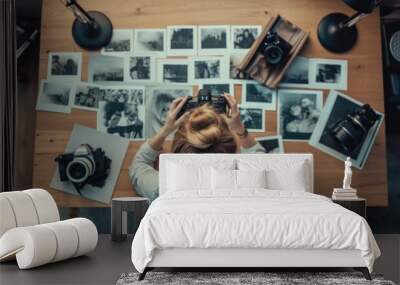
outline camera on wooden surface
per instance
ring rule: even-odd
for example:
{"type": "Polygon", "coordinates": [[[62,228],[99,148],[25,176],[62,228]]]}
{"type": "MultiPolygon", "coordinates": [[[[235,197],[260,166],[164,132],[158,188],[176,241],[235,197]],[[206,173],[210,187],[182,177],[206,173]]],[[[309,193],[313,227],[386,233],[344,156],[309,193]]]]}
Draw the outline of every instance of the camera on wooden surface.
{"type": "Polygon", "coordinates": [[[267,64],[268,65],[276,66],[282,63],[288,55],[292,47],[291,45],[277,34],[277,32],[270,31],[267,34],[264,41],[260,46],[260,50],[264,57],[267,64]]]}

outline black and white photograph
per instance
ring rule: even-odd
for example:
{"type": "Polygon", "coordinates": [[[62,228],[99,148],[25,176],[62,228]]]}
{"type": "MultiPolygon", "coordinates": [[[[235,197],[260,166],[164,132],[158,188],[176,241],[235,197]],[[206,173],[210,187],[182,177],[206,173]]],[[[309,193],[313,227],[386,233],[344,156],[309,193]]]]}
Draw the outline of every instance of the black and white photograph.
{"type": "Polygon", "coordinates": [[[201,87],[203,89],[211,90],[212,94],[218,95],[222,95],[223,93],[227,93],[231,95],[234,95],[234,85],[231,83],[204,83],[206,84],[202,84],[201,87]]]}
{"type": "Polygon", "coordinates": [[[153,55],[159,57],[164,57],[166,53],[166,33],[165,29],[134,29],[134,41],[133,39],[134,46],[134,54],[143,55],[153,55]]]}
{"type": "Polygon", "coordinates": [[[124,78],[126,82],[141,83],[150,83],[156,81],[155,74],[156,73],[155,66],[155,58],[151,56],[147,56],[145,55],[141,56],[129,56],[125,57],[125,78],[124,78]]]}
{"type": "Polygon", "coordinates": [[[278,89],[278,108],[277,117],[278,125],[278,134],[282,136],[283,140],[309,140],[320,116],[323,105],[323,93],[322,91],[278,89]]]}
{"type": "Polygon", "coordinates": [[[103,98],[101,90],[101,86],[89,83],[83,82],[79,82],[74,86],[73,90],[73,94],[72,107],[86,110],[97,111],[99,103],[103,98]]]}
{"type": "Polygon", "coordinates": [[[192,66],[191,61],[184,59],[158,59],[157,62],[157,81],[160,83],[186,84],[188,84],[191,82],[192,74],[192,66]]]}
{"type": "Polygon", "coordinates": [[[198,41],[198,55],[225,55],[229,51],[230,45],[229,47],[230,41],[230,26],[220,25],[218,26],[198,26],[198,34],[199,32],[198,41]]]}
{"type": "Polygon", "coordinates": [[[239,108],[240,114],[240,118],[242,122],[246,128],[249,132],[264,132],[265,130],[265,123],[264,110],[260,108],[249,108],[244,106],[240,106],[239,108]]]}
{"type": "Polygon", "coordinates": [[[124,81],[124,58],[117,56],[113,56],[91,53],[89,54],[88,71],[88,81],[96,83],[109,83],[116,82],[116,83],[124,81]]]}
{"type": "Polygon", "coordinates": [[[64,80],[69,80],[80,81],[81,77],[82,53],[78,52],[50,52],[48,59],[48,79],[53,80],[57,79],[64,80]]]}
{"type": "Polygon", "coordinates": [[[307,57],[297,56],[290,65],[280,82],[278,87],[289,87],[306,88],[310,87],[309,73],[310,67],[310,61],[307,57]]]}
{"type": "Polygon", "coordinates": [[[354,166],[360,169],[364,166],[383,120],[383,114],[373,109],[373,112],[362,112],[362,107],[365,103],[356,100],[351,97],[337,91],[332,90],[329,95],[322,113],[313,133],[309,143],[313,146],[334,157],[345,162],[347,157],[350,157],[354,166]],[[372,124],[361,126],[353,122],[366,122],[368,121],[375,122],[372,124]],[[357,120],[360,116],[365,118],[357,120]],[[373,117],[369,118],[373,113],[373,117]]]}
{"type": "Polygon", "coordinates": [[[120,86],[104,87],[105,92],[104,97],[104,101],[100,101],[99,110],[97,114],[97,129],[100,131],[126,138],[130,140],[144,140],[145,116],[145,87],[120,86]]]}
{"type": "Polygon", "coordinates": [[[193,73],[193,82],[213,82],[220,81],[224,79],[228,79],[228,61],[227,57],[200,57],[192,59],[193,73]]]}
{"type": "Polygon", "coordinates": [[[261,108],[265,110],[276,110],[276,97],[277,91],[274,89],[270,89],[263,85],[257,82],[247,82],[243,84],[242,93],[242,105],[251,106],[261,108]]]}
{"type": "Polygon", "coordinates": [[[111,54],[122,55],[127,55],[132,53],[133,51],[133,30],[131,29],[113,29],[113,33],[111,41],[107,46],[102,49],[102,54],[106,54],[113,55],[111,54]]]}
{"type": "Polygon", "coordinates": [[[197,54],[197,26],[167,26],[167,56],[193,56],[197,54]]]}
{"type": "Polygon", "coordinates": [[[273,154],[284,153],[283,141],[281,136],[268,136],[264,137],[260,137],[256,138],[256,142],[257,140],[265,150],[266,154],[267,153],[273,154]]]}
{"type": "MultiPolygon", "coordinates": [[[[193,96],[193,90],[192,86],[185,86],[163,85],[156,85],[152,86],[148,86],[146,89],[146,129],[145,133],[147,138],[149,138],[156,134],[163,126],[171,104],[173,100],[179,97],[189,96],[193,96]]],[[[172,139],[172,134],[169,138],[167,139],[172,139]]]]}
{"type": "Polygon", "coordinates": [[[347,90],[347,77],[348,73],[347,68],[348,68],[347,61],[348,60],[317,59],[310,59],[310,83],[312,86],[312,88],[332,89],[341,90],[347,90]]]}
{"type": "Polygon", "coordinates": [[[36,106],[36,110],[40,111],[57,112],[66,113],[70,113],[70,102],[72,95],[73,84],[67,82],[63,82],[58,80],[54,81],[46,80],[42,80],[41,83],[36,106]]]}
{"type": "Polygon", "coordinates": [[[258,36],[261,32],[261,28],[262,29],[260,25],[235,25],[231,26],[231,38],[232,44],[231,42],[232,51],[235,52],[245,52],[249,49],[250,49],[252,45],[258,36]]]}
{"type": "Polygon", "coordinates": [[[229,57],[229,78],[234,82],[241,83],[245,80],[253,80],[248,75],[241,71],[237,69],[238,64],[239,65],[246,54],[244,53],[231,53],[229,57]]]}

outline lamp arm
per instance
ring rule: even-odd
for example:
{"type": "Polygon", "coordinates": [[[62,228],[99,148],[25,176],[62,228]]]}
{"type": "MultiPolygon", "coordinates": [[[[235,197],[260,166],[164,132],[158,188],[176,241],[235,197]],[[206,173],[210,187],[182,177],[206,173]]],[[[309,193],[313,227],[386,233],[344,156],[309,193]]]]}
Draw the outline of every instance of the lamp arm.
{"type": "Polygon", "coordinates": [[[86,24],[93,25],[95,21],[93,19],[76,1],[77,0],[60,0],[63,4],[64,5],[71,10],[76,18],[82,23],[86,24]]]}
{"type": "Polygon", "coordinates": [[[353,26],[365,17],[369,15],[370,14],[366,13],[357,12],[348,19],[341,24],[342,28],[349,28],[353,26]]]}

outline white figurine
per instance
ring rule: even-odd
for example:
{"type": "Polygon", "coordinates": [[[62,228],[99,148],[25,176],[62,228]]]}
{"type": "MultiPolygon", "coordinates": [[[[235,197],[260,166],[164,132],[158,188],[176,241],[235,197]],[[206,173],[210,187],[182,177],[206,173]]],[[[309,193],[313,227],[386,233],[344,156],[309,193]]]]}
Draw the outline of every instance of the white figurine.
{"type": "Polygon", "coordinates": [[[351,185],[352,173],[352,168],[351,170],[352,162],[350,161],[350,157],[347,157],[347,158],[344,164],[345,164],[344,176],[343,183],[343,189],[352,189],[351,185]]]}

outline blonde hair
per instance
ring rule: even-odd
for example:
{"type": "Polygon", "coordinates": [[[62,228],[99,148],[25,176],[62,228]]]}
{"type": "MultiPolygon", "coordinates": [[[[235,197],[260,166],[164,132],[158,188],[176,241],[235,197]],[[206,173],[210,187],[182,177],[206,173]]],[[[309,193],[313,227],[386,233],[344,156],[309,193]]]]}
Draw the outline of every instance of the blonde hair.
{"type": "Polygon", "coordinates": [[[207,105],[204,105],[193,110],[190,114],[188,118],[177,131],[172,146],[172,153],[235,153],[237,150],[237,143],[235,137],[230,130],[225,117],[215,112],[211,106],[207,105]]]}

